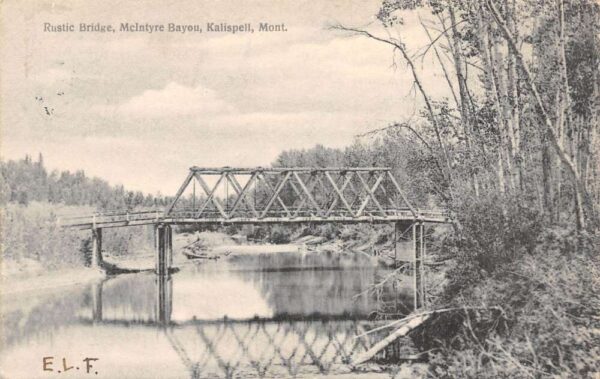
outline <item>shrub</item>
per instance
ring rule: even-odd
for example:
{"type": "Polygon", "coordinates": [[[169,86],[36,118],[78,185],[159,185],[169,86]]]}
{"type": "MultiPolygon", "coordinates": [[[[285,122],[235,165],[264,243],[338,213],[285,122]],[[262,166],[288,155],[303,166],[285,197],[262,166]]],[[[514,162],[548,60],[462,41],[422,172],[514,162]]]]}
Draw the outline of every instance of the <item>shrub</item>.
{"type": "Polygon", "coordinates": [[[532,253],[540,239],[543,223],[542,216],[537,210],[519,205],[514,199],[499,197],[490,197],[475,201],[466,202],[459,211],[461,228],[460,233],[455,233],[445,240],[441,248],[443,255],[455,259],[455,266],[447,272],[449,283],[445,292],[447,300],[454,297],[464,289],[470,288],[483,279],[523,256],[532,253]]]}
{"type": "Polygon", "coordinates": [[[154,226],[150,225],[145,225],[141,226],[132,226],[125,228],[105,228],[103,231],[103,250],[117,256],[132,255],[138,253],[146,253],[154,250],[154,240],[155,236],[154,231],[154,226]]]}
{"type": "Polygon", "coordinates": [[[269,237],[269,242],[276,244],[282,244],[289,243],[291,239],[291,229],[277,225],[272,227],[269,237]]]}
{"type": "Polygon", "coordinates": [[[264,240],[267,236],[268,235],[266,227],[258,226],[253,226],[249,232],[248,232],[247,236],[249,239],[258,240],[264,240]]]}
{"type": "Polygon", "coordinates": [[[540,245],[532,253],[519,256],[489,277],[482,280],[471,288],[468,295],[460,299],[463,306],[487,307],[500,306],[503,312],[477,311],[459,312],[459,322],[452,322],[451,332],[441,338],[437,344],[438,351],[431,356],[432,376],[441,377],[483,378],[488,377],[512,378],[531,377],[594,377],[600,370],[600,332],[600,259],[592,249],[599,242],[597,237],[584,238],[578,245],[579,250],[573,248],[574,235],[566,235],[557,240],[554,231],[541,233],[540,245]]]}

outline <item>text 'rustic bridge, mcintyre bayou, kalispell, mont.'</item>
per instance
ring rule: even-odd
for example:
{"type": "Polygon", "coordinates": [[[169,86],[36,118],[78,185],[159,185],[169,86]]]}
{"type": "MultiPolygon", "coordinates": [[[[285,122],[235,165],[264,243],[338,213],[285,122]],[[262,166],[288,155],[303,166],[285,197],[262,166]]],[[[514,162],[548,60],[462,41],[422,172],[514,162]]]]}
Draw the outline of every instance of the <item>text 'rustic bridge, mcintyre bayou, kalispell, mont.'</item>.
{"type": "Polygon", "coordinates": [[[423,270],[423,260],[425,252],[424,228],[427,223],[447,223],[451,220],[448,212],[437,210],[420,210],[411,206],[389,167],[308,168],[230,168],[209,168],[191,167],[188,175],[177,192],[173,201],[167,208],[131,212],[125,211],[61,218],[61,226],[92,230],[92,264],[96,265],[102,260],[102,228],[108,228],[147,225],[155,225],[156,271],[158,275],[168,274],[172,261],[172,226],[186,224],[279,224],[302,223],[307,224],[340,223],[353,224],[358,223],[395,224],[394,238],[396,251],[400,236],[412,232],[414,256],[413,265],[415,292],[415,308],[420,307],[424,303],[423,270]],[[199,188],[197,195],[196,184],[199,188]]]}

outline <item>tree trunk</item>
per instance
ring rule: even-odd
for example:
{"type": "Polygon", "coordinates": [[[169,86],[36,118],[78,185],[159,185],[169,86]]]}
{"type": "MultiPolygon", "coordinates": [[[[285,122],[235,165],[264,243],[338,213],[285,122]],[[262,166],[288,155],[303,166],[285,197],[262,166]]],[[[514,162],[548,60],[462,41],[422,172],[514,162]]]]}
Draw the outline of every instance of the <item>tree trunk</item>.
{"type": "Polygon", "coordinates": [[[560,159],[567,168],[571,177],[571,181],[575,192],[576,214],[576,225],[579,230],[585,228],[585,215],[583,209],[582,199],[585,197],[583,193],[584,189],[581,184],[581,178],[576,165],[560,145],[552,122],[550,118],[527,63],[518,49],[512,36],[512,34],[499,14],[497,10],[490,0],[486,0],[486,4],[492,13],[505,38],[513,50],[516,58],[525,75],[525,78],[539,109],[543,123],[550,140],[560,159]]]}
{"type": "Polygon", "coordinates": [[[449,2],[448,10],[450,17],[452,35],[449,39],[452,47],[451,50],[455,66],[456,75],[459,88],[461,122],[465,140],[466,154],[469,164],[467,165],[471,179],[471,183],[476,197],[479,197],[479,187],[476,170],[474,166],[473,154],[471,145],[472,133],[469,105],[469,101],[470,96],[468,92],[468,88],[464,74],[463,62],[462,61],[464,55],[462,49],[456,25],[456,19],[454,9],[449,2]]]}
{"type": "MultiPolygon", "coordinates": [[[[506,87],[507,105],[510,115],[509,132],[511,144],[512,158],[515,167],[513,174],[516,187],[522,190],[521,173],[520,128],[520,116],[518,75],[516,58],[514,53],[511,54],[511,49],[508,45],[507,89],[506,87]]],[[[511,5],[506,1],[507,26],[512,32],[515,39],[515,43],[518,44],[518,34],[516,24],[516,19],[515,0],[512,0],[511,5]]]]}

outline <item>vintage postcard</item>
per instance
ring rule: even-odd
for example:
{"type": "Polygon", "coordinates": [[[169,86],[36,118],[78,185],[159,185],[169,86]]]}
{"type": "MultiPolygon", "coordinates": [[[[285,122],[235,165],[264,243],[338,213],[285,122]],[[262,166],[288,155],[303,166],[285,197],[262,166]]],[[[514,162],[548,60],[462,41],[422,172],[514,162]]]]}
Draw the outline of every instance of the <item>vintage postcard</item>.
{"type": "Polygon", "coordinates": [[[600,378],[600,80],[600,4],[594,0],[103,0],[0,0],[0,378],[211,378],[401,379],[406,378],[600,378]]]}

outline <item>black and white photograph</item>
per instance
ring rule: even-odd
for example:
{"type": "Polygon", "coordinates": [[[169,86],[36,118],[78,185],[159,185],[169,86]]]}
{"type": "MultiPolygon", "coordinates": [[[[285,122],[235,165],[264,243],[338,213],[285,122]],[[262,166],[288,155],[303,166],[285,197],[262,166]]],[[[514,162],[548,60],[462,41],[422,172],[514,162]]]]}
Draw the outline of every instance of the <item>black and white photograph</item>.
{"type": "Polygon", "coordinates": [[[600,2],[591,0],[0,0],[0,379],[224,379],[269,378],[328,379],[600,378],[600,2]]]}

